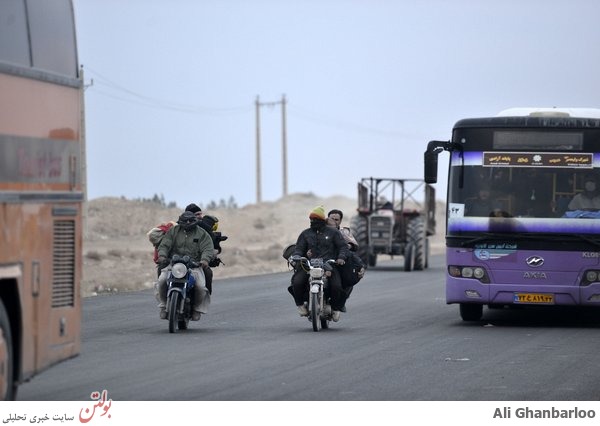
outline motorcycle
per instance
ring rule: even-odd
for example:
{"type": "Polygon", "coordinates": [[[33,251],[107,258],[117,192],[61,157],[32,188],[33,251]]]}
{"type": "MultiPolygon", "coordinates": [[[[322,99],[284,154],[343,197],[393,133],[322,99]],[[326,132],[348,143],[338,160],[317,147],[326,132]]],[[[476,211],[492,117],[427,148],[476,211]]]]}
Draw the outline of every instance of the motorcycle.
{"type": "Polygon", "coordinates": [[[329,324],[332,319],[332,311],[329,298],[326,294],[328,283],[327,271],[332,271],[335,260],[332,259],[325,261],[319,258],[309,259],[305,257],[297,256],[293,256],[289,259],[294,262],[300,262],[301,266],[309,275],[309,304],[308,308],[309,312],[308,319],[312,324],[313,331],[317,332],[323,329],[329,328],[329,324]]]}
{"type": "MultiPolygon", "coordinates": [[[[175,333],[178,329],[183,330],[187,329],[189,322],[192,317],[192,310],[195,305],[195,293],[194,288],[196,284],[196,280],[192,272],[192,268],[198,268],[199,264],[193,261],[189,255],[184,256],[174,255],[170,261],[171,268],[167,277],[167,300],[166,307],[170,333],[175,333]]],[[[200,272],[202,275],[202,268],[200,272]]]]}

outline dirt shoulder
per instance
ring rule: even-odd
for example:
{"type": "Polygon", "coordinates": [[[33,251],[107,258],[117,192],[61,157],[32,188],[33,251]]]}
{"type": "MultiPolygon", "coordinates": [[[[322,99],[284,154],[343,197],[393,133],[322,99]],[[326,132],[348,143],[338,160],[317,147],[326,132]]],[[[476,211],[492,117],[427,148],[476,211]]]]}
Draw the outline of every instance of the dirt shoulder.
{"type": "MultiPolygon", "coordinates": [[[[83,246],[84,256],[82,291],[84,297],[105,293],[138,290],[153,287],[156,279],[156,270],[152,259],[153,249],[146,235],[149,230],[158,224],[171,220],[176,220],[182,209],[165,207],[157,203],[108,197],[90,200],[87,205],[83,246]]],[[[219,217],[219,231],[228,236],[228,240],[222,243],[223,252],[220,257],[225,264],[214,269],[215,279],[288,271],[288,266],[281,256],[283,249],[288,245],[294,243],[299,233],[308,226],[308,214],[316,205],[323,205],[326,211],[336,208],[342,210],[345,214],[343,225],[348,225],[356,210],[356,201],[345,197],[319,198],[312,194],[292,194],[277,201],[254,204],[235,209],[219,209],[204,212],[219,217]]],[[[439,233],[430,240],[432,253],[439,253],[443,248],[443,239],[439,233]]],[[[438,228],[443,224],[443,220],[438,219],[438,228]]]]}

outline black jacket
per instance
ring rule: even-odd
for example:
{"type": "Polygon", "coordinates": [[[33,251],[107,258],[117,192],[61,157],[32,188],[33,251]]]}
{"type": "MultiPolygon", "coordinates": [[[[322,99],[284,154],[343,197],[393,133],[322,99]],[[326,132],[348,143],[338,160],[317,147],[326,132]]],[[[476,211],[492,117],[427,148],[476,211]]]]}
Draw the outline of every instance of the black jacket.
{"type": "Polygon", "coordinates": [[[335,228],[324,226],[318,229],[309,228],[304,230],[299,236],[297,240],[295,250],[292,254],[307,257],[307,250],[311,250],[311,258],[321,258],[325,260],[334,259],[340,259],[347,260],[349,253],[348,246],[345,241],[340,232],[335,228]]]}

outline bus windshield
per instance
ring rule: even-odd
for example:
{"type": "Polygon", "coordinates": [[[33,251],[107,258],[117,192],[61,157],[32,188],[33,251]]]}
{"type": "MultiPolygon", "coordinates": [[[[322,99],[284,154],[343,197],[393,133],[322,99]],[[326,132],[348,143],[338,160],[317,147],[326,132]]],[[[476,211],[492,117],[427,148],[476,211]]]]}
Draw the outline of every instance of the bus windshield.
{"type": "MultiPolygon", "coordinates": [[[[600,219],[600,174],[594,167],[594,160],[600,153],[591,151],[583,151],[583,135],[579,132],[564,133],[536,132],[497,131],[492,133],[488,144],[481,150],[481,144],[474,145],[464,142],[464,149],[452,152],[450,162],[450,173],[448,193],[448,235],[472,231],[566,233],[600,234],[600,222],[591,219],[600,219]]],[[[471,140],[469,130],[460,133],[461,141],[471,140]]]]}

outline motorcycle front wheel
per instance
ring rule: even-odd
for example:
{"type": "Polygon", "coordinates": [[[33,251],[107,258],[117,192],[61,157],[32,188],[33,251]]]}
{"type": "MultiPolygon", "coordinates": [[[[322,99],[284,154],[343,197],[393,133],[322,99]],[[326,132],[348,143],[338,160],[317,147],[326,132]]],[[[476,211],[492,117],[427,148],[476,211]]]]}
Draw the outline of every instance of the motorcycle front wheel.
{"type": "Polygon", "coordinates": [[[312,305],[310,313],[313,330],[316,332],[320,331],[322,325],[320,315],[321,308],[319,303],[320,299],[318,293],[311,293],[311,305],[312,305]]]}
{"type": "Polygon", "coordinates": [[[181,330],[187,330],[188,328],[188,320],[186,319],[184,320],[180,320],[178,323],[178,328],[181,330]]]}
{"type": "Polygon", "coordinates": [[[178,309],[180,305],[181,299],[182,298],[181,294],[177,292],[173,292],[168,300],[168,312],[169,332],[174,334],[177,330],[178,322],[178,309]]]}

